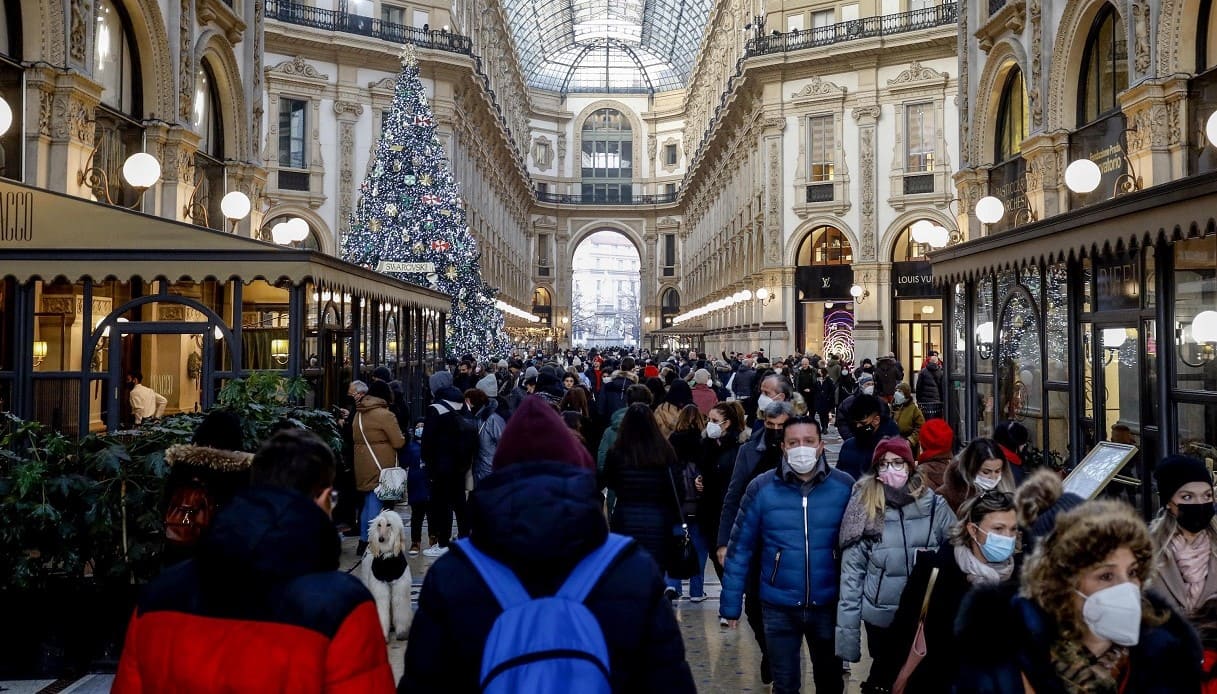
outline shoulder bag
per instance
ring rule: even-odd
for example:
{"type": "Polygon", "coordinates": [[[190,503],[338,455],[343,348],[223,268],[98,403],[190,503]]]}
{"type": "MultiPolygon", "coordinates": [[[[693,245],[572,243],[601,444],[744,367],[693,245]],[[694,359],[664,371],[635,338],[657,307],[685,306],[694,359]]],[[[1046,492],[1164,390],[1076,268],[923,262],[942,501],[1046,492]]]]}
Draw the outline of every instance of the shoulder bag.
{"type": "Polygon", "coordinates": [[[396,465],[386,468],[380,464],[374,448],[368,441],[362,425],[362,412],[356,414],[356,420],[361,436],[379,471],[379,482],[373,493],[382,501],[394,502],[403,500],[406,494],[407,478],[408,474],[406,470],[396,465]]]}
{"type": "Polygon", "coordinates": [[[677,492],[671,466],[666,466],[680,523],[672,529],[668,539],[667,556],[663,567],[670,578],[680,580],[691,579],[701,568],[697,559],[697,555],[681,505],[679,496],[677,492]]]}
{"type": "Polygon", "coordinates": [[[925,621],[932,593],[939,571],[939,567],[934,567],[931,572],[921,607],[916,632],[906,660],[897,677],[891,691],[895,694],[904,694],[907,690],[911,677],[927,654],[927,646],[925,638],[925,621]]]}

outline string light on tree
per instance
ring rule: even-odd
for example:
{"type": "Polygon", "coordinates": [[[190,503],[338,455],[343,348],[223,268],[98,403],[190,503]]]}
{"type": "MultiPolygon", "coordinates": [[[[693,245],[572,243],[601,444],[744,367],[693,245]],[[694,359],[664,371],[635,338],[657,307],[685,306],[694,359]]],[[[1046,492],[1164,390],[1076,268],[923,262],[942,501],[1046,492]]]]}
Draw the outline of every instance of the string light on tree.
{"type": "Polygon", "coordinates": [[[495,303],[498,291],[484,283],[479,266],[480,252],[466,222],[465,209],[443,148],[435,133],[435,122],[419,74],[419,66],[413,45],[406,45],[401,55],[402,70],[397,78],[392,106],[384,121],[371,172],[361,186],[362,197],[350,219],[350,230],[343,239],[342,252],[344,260],[449,294],[453,305],[447,324],[447,348],[452,355],[472,354],[480,359],[508,354],[510,346],[503,329],[504,316],[495,303]],[[393,271],[404,263],[411,263],[413,272],[393,271]]]}

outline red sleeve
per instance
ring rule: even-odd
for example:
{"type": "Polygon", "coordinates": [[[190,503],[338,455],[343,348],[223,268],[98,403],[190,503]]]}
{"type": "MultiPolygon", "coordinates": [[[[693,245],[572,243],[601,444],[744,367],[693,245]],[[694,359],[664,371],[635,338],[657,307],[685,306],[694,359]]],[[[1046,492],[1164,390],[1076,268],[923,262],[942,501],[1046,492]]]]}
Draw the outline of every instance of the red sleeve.
{"type": "Polygon", "coordinates": [[[326,656],[326,692],[332,694],[354,693],[365,694],[394,694],[396,690],[378,615],[374,604],[370,599],[356,607],[347,617],[330,643],[326,656]]]}
{"type": "Polygon", "coordinates": [[[139,620],[138,609],[133,613],[129,623],[115,681],[112,686],[111,692],[121,694],[140,694],[144,689],[139,670],[138,659],[137,631],[139,620]]]}

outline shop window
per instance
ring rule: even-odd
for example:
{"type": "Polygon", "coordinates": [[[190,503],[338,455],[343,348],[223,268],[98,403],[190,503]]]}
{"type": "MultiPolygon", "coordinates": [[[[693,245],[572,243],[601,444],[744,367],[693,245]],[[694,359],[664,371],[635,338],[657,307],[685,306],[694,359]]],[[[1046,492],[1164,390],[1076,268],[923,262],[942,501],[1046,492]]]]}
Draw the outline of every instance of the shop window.
{"type": "Polygon", "coordinates": [[[844,234],[838,229],[826,226],[816,228],[806,236],[799,249],[797,260],[797,264],[801,266],[822,265],[852,265],[852,249],[844,234]]]}
{"type": "Polygon", "coordinates": [[[974,348],[976,353],[976,372],[981,373],[992,374],[993,370],[993,362],[995,347],[995,313],[993,303],[993,276],[987,276],[976,284],[976,293],[974,301],[974,316],[973,320],[974,332],[969,342],[974,348]]]}
{"type": "Polygon", "coordinates": [[[965,372],[967,363],[967,350],[973,341],[968,337],[966,329],[967,287],[966,283],[956,283],[952,289],[951,348],[951,357],[948,361],[949,372],[956,378],[962,378],[965,372]]]}
{"type": "Polygon", "coordinates": [[[1175,323],[1177,388],[1186,390],[1209,391],[1217,392],[1217,234],[1205,238],[1176,242],[1173,247],[1175,266],[1174,280],[1175,292],[1175,323]]]}
{"type": "Polygon", "coordinates": [[[899,233],[893,247],[892,262],[921,261],[927,260],[925,253],[931,250],[928,244],[920,243],[913,240],[912,225],[910,224],[899,233]]]}
{"type": "Polygon", "coordinates": [[[96,25],[94,35],[94,78],[102,87],[101,102],[125,114],[140,115],[140,98],[137,54],[134,48],[130,20],[121,4],[110,0],[99,0],[96,6],[96,25]]]}
{"type": "Polygon", "coordinates": [[[1007,76],[1001,92],[997,122],[996,148],[994,161],[998,163],[1008,161],[1021,153],[1022,142],[1027,136],[1027,124],[1028,102],[1021,70],[1017,66],[1011,68],[1007,76]]]}
{"type": "Polygon", "coordinates": [[[1177,407],[1178,433],[1178,451],[1184,454],[1197,457],[1205,461],[1211,467],[1217,464],[1217,403],[1179,403],[1177,407]]]}
{"type": "Polygon", "coordinates": [[[205,60],[196,75],[196,82],[194,100],[193,128],[200,137],[198,151],[203,152],[217,159],[223,159],[224,151],[222,120],[219,109],[220,104],[213,74],[209,65],[205,60]]]}
{"type": "Polygon", "coordinates": [[[1080,76],[1077,120],[1079,128],[1119,109],[1118,94],[1128,87],[1127,49],[1123,22],[1113,6],[1106,4],[1098,13],[1087,36],[1080,76]]]}
{"type": "Polygon", "coordinates": [[[307,113],[309,104],[308,100],[284,97],[279,101],[279,167],[286,169],[295,169],[295,171],[280,171],[278,178],[279,188],[291,190],[309,190],[308,162],[306,150],[308,123],[307,113]]]}
{"type": "Polygon", "coordinates": [[[998,417],[999,421],[1011,420],[1020,422],[1030,430],[1032,443],[1041,441],[1039,422],[1042,406],[1042,361],[1040,351],[1040,317],[1035,303],[1021,289],[1011,293],[1002,313],[998,345],[1000,352],[999,394],[1001,401],[998,417]]]}
{"type": "Polygon", "coordinates": [[[1046,274],[1046,295],[1045,307],[1047,342],[1046,367],[1048,381],[1065,383],[1069,378],[1069,337],[1070,331],[1068,309],[1069,276],[1066,264],[1059,263],[1048,267],[1046,274]]]}

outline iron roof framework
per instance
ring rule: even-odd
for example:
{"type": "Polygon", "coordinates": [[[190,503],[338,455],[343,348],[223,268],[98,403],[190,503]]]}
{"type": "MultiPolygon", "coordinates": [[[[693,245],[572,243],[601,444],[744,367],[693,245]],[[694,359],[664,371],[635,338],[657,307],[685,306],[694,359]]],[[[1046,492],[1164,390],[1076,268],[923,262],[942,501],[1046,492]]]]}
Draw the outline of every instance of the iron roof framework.
{"type": "Polygon", "coordinates": [[[688,81],[708,20],[713,0],[502,0],[521,61],[521,68],[531,86],[555,92],[653,93],[681,88],[688,81]]]}

